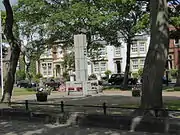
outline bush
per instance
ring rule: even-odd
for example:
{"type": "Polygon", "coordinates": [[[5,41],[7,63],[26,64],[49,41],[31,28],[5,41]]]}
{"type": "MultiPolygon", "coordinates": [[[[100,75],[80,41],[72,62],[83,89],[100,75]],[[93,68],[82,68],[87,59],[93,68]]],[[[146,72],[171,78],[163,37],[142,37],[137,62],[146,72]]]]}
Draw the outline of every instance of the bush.
{"type": "Polygon", "coordinates": [[[172,78],[176,78],[178,74],[178,70],[176,69],[172,69],[171,68],[170,73],[172,77],[172,78]]]}
{"type": "Polygon", "coordinates": [[[143,68],[141,68],[138,70],[138,74],[140,78],[143,74],[143,68]]]}
{"type": "Polygon", "coordinates": [[[180,87],[174,87],[174,91],[180,91],[180,87]]]}
{"type": "Polygon", "coordinates": [[[133,72],[132,74],[133,78],[138,78],[139,76],[139,74],[137,72],[133,72]]]}
{"type": "Polygon", "coordinates": [[[42,74],[39,73],[35,75],[35,78],[39,79],[43,77],[42,74]]]}
{"type": "Polygon", "coordinates": [[[103,73],[109,78],[109,76],[112,72],[109,70],[107,70],[103,73]]]}
{"type": "Polygon", "coordinates": [[[67,72],[63,72],[63,79],[64,77],[65,81],[69,81],[70,79],[69,73],[67,72]]]}
{"type": "Polygon", "coordinates": [[[97,80],[97,76],[95,74],[91,74],[88,78],[88,80],[97,80]]]}

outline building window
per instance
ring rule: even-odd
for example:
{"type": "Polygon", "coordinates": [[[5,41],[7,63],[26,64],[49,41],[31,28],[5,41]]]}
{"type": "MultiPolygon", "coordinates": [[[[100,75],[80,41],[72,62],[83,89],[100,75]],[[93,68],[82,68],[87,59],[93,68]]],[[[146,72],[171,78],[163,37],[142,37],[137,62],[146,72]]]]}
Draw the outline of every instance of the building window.
{"type": "Polygon", "coordinates": [[[101,48],[100,51],[101,56],[102,55],[106,55],[106,49],[105,48],[101,48]]]}
{"type": "Polygon", "coordinates": [[[138,50],[137,44],[132,44],[131,51],[133,52],[137,52],[138,50]]]}
{"type": "Polygon", "coordinates": [[[132,69],[138,69],[138,60],[132,60],[132,69]]]}
{"type": "Polygon", "coordinates": [[[48,63],[48,75],[52,75],[52,63],[48,63]]]}
{"type": "Polygon", "coordinates": [[[121,52],[121,48],[120,47],[116,47],[115,50],[115,56],[120,56],[121,52]]]}
{"type": "Polygon", "coordinates": [[[180,39],[179,38],[175,38],[174,43],[175,45],[179,45],[180,39]]]}
{"type": "Polygon", "coordinates": [[[94,71],[97,72],[99,71],[99,63],[94,63],[94,71]]]}
{"type": "Polygon", "coordinates": [[[106,62],[101,62],[100,66],[101,68],[101,72],[107,71],[106,70],[106,62]]]}
{"type": "Polygon", "coordinates": [[[51,54],[51,49],[48,49],[47,52],[46,56],[49,57],[51,54]]]}
{"type": "Polygon", "coordinates": [[[47,67],[46,63],[43,63],[42,66],[42,73],[45,77],[47,74],[47,67]]]}
{"type": "Polygon", "coordinates": [[[139,42],[139,51],[141,52],[145,52],[145,42],[139,42]]]}
{"type": "Polygon", "coordinates": [[[143,68],[144,67],[145,59],[140,59],[140,68],[143,68]]]}

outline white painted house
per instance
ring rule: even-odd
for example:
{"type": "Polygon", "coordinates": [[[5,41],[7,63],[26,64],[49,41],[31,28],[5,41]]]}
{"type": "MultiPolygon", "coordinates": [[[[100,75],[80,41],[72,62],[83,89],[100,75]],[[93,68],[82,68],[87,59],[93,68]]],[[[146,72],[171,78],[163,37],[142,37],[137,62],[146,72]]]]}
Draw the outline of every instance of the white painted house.
{"type": "MultiPolygon", "coordinates": [[[[105,46],[105,48],[100,49],[100,54],[101,58],[99,59],[90,60],[90,57],[88,60],[88,75],[95,74],[98,78],[99,79],[104,76],[105,76],[105,71],[109,70],[113,73],[123,73],[125,72],[126,60],[126,50],[127,52],[126,44],[123,39],[120,39],[121,45],[120,47],[111,46],[109,45],[105,46]]],[[[41,74],[45,77],[60,77],[64,71],[61,64],[63,60],[63,53],[61,48],[56,48],[54,52],[51,48],[50,50],[46,50],[44,54],[43,53],[40,59],[41,63],[40,62],[41,74]]],[[[145,59],[148,49],[150,40],[150,36],[148,35],[139,35],[134,38],[134,40],[131,49],[131,56],[130,71],[132,72],[136,72],[141,68],[143,68],[145,59]]]]}
{"type": "MultiPolygon", "coordinates": [[[[126,60],[126,53],[127,51],[126,44],[122,38],[120,41],[121,42],[121,46],[119,47],[109,46],[111,45],[106,46],[103,50],[105,55],[103,60],[96,61],[96,63],[94,63],[90,66],[89,66],[88,70],[92,72],[88,72],[90,76],[92,73],[97,75],[99,79],[102,76],[104,76],[104,72],[107,70],[109,70],[113,73],[123,73],[125,72],[126,60]],[[92,68],[94,69],[91,69],[92,68]]],[[[136,72],[141,68],[143,68],[145,60],[146,55],[149,47],[150,37],[151,36],[147,35],[141,34],[143,35],[137,35],[134,39],[133,43],[131,47],[130,66],[130,71],[132,72],[136,72]]]]}

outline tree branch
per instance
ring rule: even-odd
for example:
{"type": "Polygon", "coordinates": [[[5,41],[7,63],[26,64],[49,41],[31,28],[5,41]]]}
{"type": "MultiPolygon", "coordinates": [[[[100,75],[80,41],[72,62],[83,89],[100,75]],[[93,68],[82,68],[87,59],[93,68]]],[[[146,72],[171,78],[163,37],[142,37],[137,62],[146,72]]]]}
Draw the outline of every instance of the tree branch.
{"type": "Polygon", "coordinates": [[[5,34],[8,40],[12,40],[9,42],[13,42],[14,40],[14,36],[12,31],[13,27],[13,21],[14,17],[13,19],[13,13],[9,0],[3,0],[3,3],[7,12],[6,13],[6,17],[7,15],[6,19],[5,30],[4,29],[5,33],[5,34]]]}

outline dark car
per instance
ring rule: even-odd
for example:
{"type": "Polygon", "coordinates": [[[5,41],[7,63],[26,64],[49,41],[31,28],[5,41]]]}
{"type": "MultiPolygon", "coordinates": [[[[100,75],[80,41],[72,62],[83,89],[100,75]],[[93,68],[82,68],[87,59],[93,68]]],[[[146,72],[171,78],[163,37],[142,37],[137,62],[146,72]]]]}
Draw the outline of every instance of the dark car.
{"type": "Polygon", "coordinates": [[[17,82],[17,87],[21,87],[20,88],[22,87],[27,88],[31,87],[31,83],[30,85],[29,81],[25,80],[21,80],[17,82]]]}
{"type": "MultiPolygon", "coordinates": [[[[111,83],[113,85],[119,85],[123,83],[124,75],[125,74],[112,74],[109,80],[108,79],[108,83],[111,83]]],[[[129,75],[128,80],[128,84],[133,85],[135,85],[137,83],[138,79],[136,78],[131,78],[129,75]]]]}
{"type": "Polygon", "coordinates": [[[17,82],[17,87],[18,87],[22,88],[20,87],[27,88],[37,87],[37,83],[33,82],[31,83],[27,80],[21,80],[17,82]]]}
{"type": "MultiPolygon", "coordinates": [[[[167,84],[167,78],[165,77],[162,78],[162,83],[165,84],[167,84]]],[[[168,83],[172,82],[171,81],[171,79],[168,79],[168,83]]],[[[142,82],[142,77],[141,79],[141,84],[142,82]]]]}
{"type": "Polygon", "coordinates": [[[47,86],[49,86],[54,88],[55,91],[57,87],[58,89],[61,84],[60,81],[52,79],[48,80],[45,82],[46,87],[47,86]]]}

